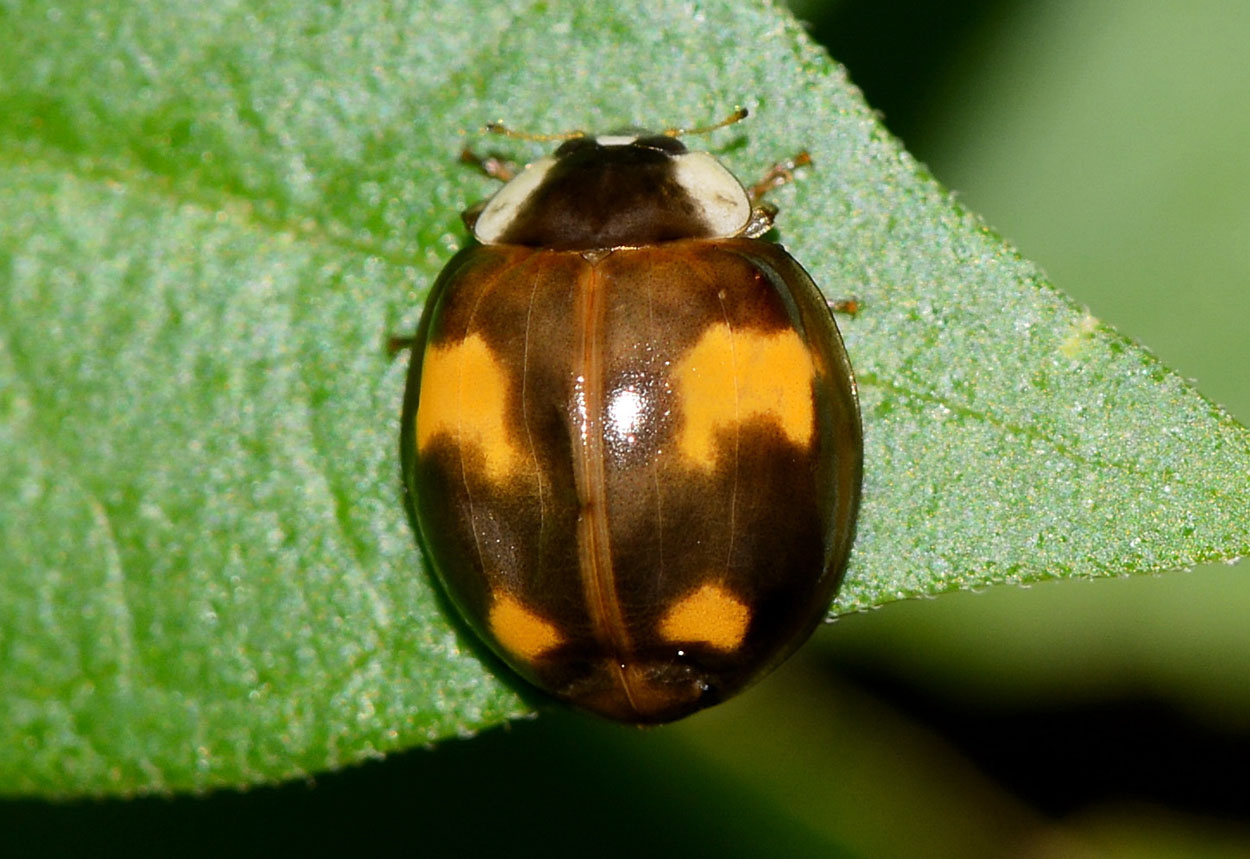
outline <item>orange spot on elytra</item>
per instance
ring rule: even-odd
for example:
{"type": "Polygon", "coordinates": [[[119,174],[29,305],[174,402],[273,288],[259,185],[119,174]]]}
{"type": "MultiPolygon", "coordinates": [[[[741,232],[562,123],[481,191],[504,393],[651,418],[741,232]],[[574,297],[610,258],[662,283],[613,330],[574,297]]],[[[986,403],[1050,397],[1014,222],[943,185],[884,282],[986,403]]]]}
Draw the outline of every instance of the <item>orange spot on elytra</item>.
{"type": "Polygon", "coordinates": [[[773,333],[731,329],[723,323],[711,326],[673,368],[673,380],[679,393],[683,420],[678,442],[680,451],[691,462],[707,469],[715,466],[717,433],[722,429],[760,416],[773,420],[792,443],[802,446],[810,445],[814,430],[813,367],[809,352],[795,331],[789,330],[773,333]]]}
{"type": "Polygon", "coordinates": [[[461,447],[476,446],[484,457],[486,477],[497,482],[507,477],[517,466],[519,455],[510,438],[507,416],[508,410],[509,378],[506,369],[479,335],[474,334],[450,346],[427,348],[423,361],[416,424],[417,446],[419,452],[424,452],[432,441],[440,435],[451,435],[461,447]]]}
{"type": "Polygon", "coordinates": [[[660,623],[660,632],[667,640],[675,642],[700,642],[718,650],[729,651],[737,648],[744,638],[750,619],[750,609],[726,588],[717,583],[706,583],[697,590],[680,599],[668,611],[660,623]]]}
{"type": "Polygon", "coordinates": [[[526,660],[533,660],[562,642],[556,627],[536,614],[510,595],[496,593],[489,612],[488,621],[491,631],[500,644],[508,651],[526,660]]]}

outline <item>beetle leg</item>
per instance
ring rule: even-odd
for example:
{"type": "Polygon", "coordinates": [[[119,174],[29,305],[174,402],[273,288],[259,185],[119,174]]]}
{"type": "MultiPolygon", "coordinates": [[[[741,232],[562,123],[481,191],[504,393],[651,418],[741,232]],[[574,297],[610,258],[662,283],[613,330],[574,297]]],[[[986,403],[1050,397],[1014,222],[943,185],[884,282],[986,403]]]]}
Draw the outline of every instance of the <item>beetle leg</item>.
{"type": "Polygon", "coordinates": [[[859,313],[863,306],[861,301],[855,298],[847,299],[826,299],[826,303],[832,313],[840,313],[854,317],[859,313]]]}
{"type": "Polygon", "coordinates": [[[794,172],[797,168],[810,165],[812,161],[809,153],[804,149],[790,159],[774,164],[765,174],[762,178],[749,189],[750,196],[753,207],[758,206],[764,195],[773,189],[794,180],[794,172]]]}
{"type": "Polygon", "coordinates": [[[750,219],[742,234],[749,238],[758,238],[770,231],[773,227],[775,218],[778,212],[777,207],[769,203],[763,203],[757,206],[753,206],[750,219]]]}
{"type": "Polygon", "coordinates": [[[405,336],[393,335],[387,338],[386,348],[389,357],[393,359],[401,352],[410,349],[414,345],[416,338],[412,336],[405,336]]]}
{"type": "Polygon", "coordinates": [[[511,180],[516,175],[517,171],[515,164],[496,154],[478,155],[466,147],[460,154],[460,162],[475,167],[489,177],[505,183],[511,180]]]}

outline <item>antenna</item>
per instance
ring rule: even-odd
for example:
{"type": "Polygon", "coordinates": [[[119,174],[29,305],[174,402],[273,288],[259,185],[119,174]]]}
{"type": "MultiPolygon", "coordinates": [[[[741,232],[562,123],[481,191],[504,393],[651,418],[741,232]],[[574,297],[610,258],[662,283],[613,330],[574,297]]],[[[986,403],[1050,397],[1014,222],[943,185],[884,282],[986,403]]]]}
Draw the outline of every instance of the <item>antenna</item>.
{"type": "Polygon", "coordinates": [[[578,130],[559,133],[552,133],[540,134],[518,131],[507,127],[500,121],[486,123],[485,127],[488,132],[522,140],[537,141],[565,140],[586,137],[585,132],[578,130]]]}
{"type": "Polygon", "coordinates": [[[662,132],[665,136],[676,137],[687,135],[697,135],[706,134],[738,122],[747,117],[750,113],[746,108],[739,106],[726,118],[714,124],[690,128],[667,128],[662,132]]]}

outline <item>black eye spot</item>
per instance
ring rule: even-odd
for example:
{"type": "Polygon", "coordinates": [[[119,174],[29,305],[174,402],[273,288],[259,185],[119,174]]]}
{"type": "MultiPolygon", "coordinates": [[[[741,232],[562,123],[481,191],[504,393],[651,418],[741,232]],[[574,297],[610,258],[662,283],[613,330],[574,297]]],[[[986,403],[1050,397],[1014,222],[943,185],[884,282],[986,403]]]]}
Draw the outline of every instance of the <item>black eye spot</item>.
{"type": "Polygon", "coordinates": [[[643,135],[633,145],[657,150],[674,155],[687,152],[687,148],[679,139],[665,135],[643,135]]]}
{"type": "Polygon", "coordinates": [[[585,137],[577,137],[569,140],[560,145],[554,152],[555,157],[559,158],[591,148],[599,146],[593,139],[585,137]]]}

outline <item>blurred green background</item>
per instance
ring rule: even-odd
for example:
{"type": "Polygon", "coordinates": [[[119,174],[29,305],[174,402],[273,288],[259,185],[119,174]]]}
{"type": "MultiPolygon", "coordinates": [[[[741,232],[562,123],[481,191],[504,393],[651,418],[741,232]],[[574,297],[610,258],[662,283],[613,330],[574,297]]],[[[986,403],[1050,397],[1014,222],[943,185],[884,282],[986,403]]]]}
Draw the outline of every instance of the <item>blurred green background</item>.
{"type": "MultiPolygon", "coordinates": [[[[307,783],[198,798],[0,806],[0,852],[48,854],[388,853],[549,855],[888,856],[1250,856],[1250,583],[1244,565],[1211,567],[1154,578],[1059,582],[895,604],[824,627],[799,656],[750,694],[671,728],[639,732],[557,711],[474,739],[401,755],[307,783]]],[[[913,153],[946,185],[1094,314],[1146,345],[1241,420],[1250,423],[1250,157],[1250,3],[1149,0],[993,0],[944,4],[891,1],[795,2],[795,8],[913,153]]]]}

